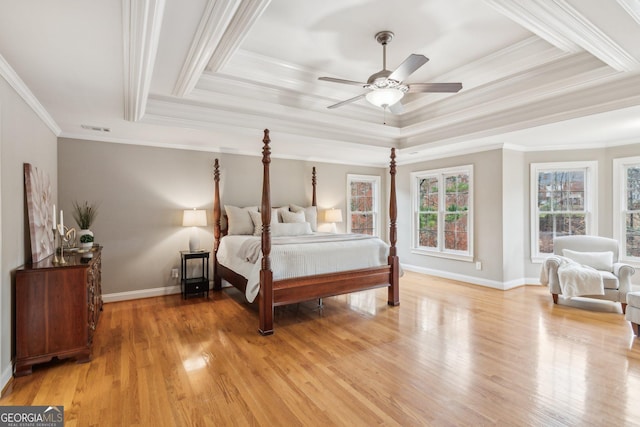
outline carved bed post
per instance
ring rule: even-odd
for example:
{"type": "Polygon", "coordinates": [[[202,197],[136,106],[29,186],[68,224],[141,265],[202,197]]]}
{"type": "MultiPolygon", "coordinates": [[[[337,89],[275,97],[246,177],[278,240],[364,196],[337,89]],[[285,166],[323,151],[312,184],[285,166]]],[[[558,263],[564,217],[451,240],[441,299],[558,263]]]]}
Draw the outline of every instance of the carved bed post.
{"type": "Polygon", "coordinates": [[[265,128],[263,142],[263,183],[261,205],[262,229],[262,261],[260,273],[259,308],[259,330],[260,334],[265,335],[273,334],[273,316],[274,312],[273,303],[273,275],[270,264],[271,238],[270,230],[271,216],[270,187],[270,174],[269,169],[270,163],[269,130],[265,128]]]}
{"type": "Polygon", "coordinates": [[[397,250],[396,246],[397,238],[397,211],[396,186],[395,175],[396,177],[395,148],[391,148],[390,175],[390,195],[389,206],[390,228],[389,233],[390,245],[388,261],[391,268],[391,282],[388,291],[388,305],[396,306],[399,305],[399,259],[397,255],[397,250]]]}
{"type": "Polygon", "coordinates": [[[312,206],[317,206],[316,199],[316,186],[317,182],[316,177],[316,169],[314,166],[312,169],[312,206]]]}
{"type": "Polygon", "coordinates": [[[220,178],[219,163],[217,157],[214,161],[214,196],[213,211],[214,233],[213,259],[214,277],[214,283],[213,290],[221,290],[221,278],[218,273],[217,268],[217,252],[219,247],[221,234],[221,226],[220,222],[221,214],[220,202],[219,185],[220,178]]]}

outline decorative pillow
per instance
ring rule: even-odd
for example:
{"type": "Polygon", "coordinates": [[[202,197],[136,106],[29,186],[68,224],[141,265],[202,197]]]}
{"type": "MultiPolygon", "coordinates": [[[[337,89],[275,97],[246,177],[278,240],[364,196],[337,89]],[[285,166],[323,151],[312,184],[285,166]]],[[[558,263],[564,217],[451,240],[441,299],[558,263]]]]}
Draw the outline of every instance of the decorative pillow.
{"type": "Polygon", "coordinates": [[[279,223],[273,224],[271,229],[272,233],[272,237],[295,236],[313,234],[309,222],[302,222],[300,223],[279,223]]]}
{"type": "Polygon", "coordinates": [[[567,249],[562,250],[564,256],[582,265],[585,265],[600,270],[611,272],[613,267],[613,251],[597,252],[580,252],[567,249]]]}
{"type": "Polygon", "coordinates": [[[283,212],[289,212],[289,206],[284,206],[276,209],[277,212],[278,222],[284,222],[283,217],[283,212]]]}
{"type": "Polygon", "coordinates": [[[254,233],[254,225],[249,213],[250,212],[258,212],[258,207],[256,206],[241,208],[238,207],[225,205],[225,211],[227,215],[228,227],[228,235],[250,235],[254,233]]]}
{"type": "Polygon", "coordinates": [[[304,212],[296,212],[282,211],[281,213],[282,215],[283,223],[302,223],[306,222],[304,212]]]}
{"type": "MultiPolygon", "coordinates": [[[[258,212],[250,211],[249,214],[251,219],[254,226],[254,230],[253,235],[258,236],[262,235],[262,213],[258,212]]],[[[278,218],[276,209],[272,209],[271,218],[271,226],[278,223],[278,218]]]]}
{"type": "Polygon", "coordinates": [[[310,223],[312,231],[317,232],[317,207],[315,206],[306,207],[306,208],[291,204],[288,208],[293,212],[304,212],[305,217],[305,221],[310,223]]]}

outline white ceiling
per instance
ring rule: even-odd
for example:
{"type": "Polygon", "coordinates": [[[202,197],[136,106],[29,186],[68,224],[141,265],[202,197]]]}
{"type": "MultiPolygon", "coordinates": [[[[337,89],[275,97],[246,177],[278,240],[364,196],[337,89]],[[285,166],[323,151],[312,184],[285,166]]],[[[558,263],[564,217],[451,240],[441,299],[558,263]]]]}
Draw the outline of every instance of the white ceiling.
{"type": "Polygon", "coordinates": [[[54,131],[62,137],[257,155],[261,149],[262,129],[271,128],[272,154],[278,157],[377,165],[386,165],[390,147],[396,146],[400,163],[504,146],[525,150],[617,145],[640,141],[640,0],[321,0],[127,0],[117,1],[55,0],[0,0],[0,74],[8,78],[27,98],[33,94],[33,104],[54,131]],[[396,33],[387,50],[387,68],[393,70],[412,52],[431,58],[405,82],[463,82],[463,89],[457,94],[409,94],[403,100],[405,113],[394,116],[361,100],[329,111],[326,107],[364,92],[362,88],[317,80],[320,75],[362,81],[382,68],[382,49],[373,36],[383,29],[396,33]],[[109,133],[86,129],[82,125],[109,128],[109,133]]]}

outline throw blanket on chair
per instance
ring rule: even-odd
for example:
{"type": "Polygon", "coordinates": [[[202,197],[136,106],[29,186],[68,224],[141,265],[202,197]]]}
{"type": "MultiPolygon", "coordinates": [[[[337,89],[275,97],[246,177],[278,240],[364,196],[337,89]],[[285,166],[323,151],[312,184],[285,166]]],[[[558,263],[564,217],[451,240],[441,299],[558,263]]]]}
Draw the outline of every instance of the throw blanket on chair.
{"type": "MultiPolygon", "coordinates": [[[[572,297],[588,295],[604,295],[604,286],[602,277],[598,270],[586,265],[582,265],[568,258],[559,256],[553,258],[559,261],[558,274],[559,284],[563,296],[568,297],[572,297]]],[[[548,285],[549,281],[548,263],[551,259],[544,261],[541,273],[540,280],[542,284],[548,285]]]]}

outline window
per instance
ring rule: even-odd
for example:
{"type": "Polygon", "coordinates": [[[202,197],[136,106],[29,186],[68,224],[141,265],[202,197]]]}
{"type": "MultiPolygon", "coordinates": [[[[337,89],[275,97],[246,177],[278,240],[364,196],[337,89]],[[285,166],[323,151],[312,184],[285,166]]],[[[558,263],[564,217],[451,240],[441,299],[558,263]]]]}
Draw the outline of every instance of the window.
{"type": "Polygon", "coordinates": [[[473,198],[473,165],[467,165],[460,167],[412,173],[413,217],[412,223],[413,251],[417,253],[454,258],[469,261],[473,261],[473,218],[472,214],[473,198]]]}
{"type": "Polygon", "coordinates": [[[596,200],[597,162],[564,162],[560,163],[531,164],[531,181],[532,261],[541,261],[547,256],[553,253],[553,238],[562,236],[574,235],[597,234],[596,200]]]}
{"type": "Polygon", "coordinates": [[[613,202],[614,210],[613,214],[614,222],[614,238],[619,241],[621,246],[620,259],[624,261],[637,263],[640,262],[640,157],[632,157],[634,158],[614,159],[613,164],[614,180],[613,202]]]}
{"type": "Polygon", "coordinates": [[[379,200],[380,176],[355,175],[349,174],[347,177],[347,205],[348,209],[347,216],[347,233],[359,233],[379,236],[379,200]]]}

